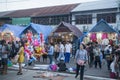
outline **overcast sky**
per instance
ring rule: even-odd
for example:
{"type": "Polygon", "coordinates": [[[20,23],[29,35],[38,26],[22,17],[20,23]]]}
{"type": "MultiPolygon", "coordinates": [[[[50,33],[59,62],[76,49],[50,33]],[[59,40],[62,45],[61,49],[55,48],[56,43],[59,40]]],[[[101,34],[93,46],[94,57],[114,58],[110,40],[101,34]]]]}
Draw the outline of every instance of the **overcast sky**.
{"type": "Polygon", "coordinates": [[[96,0],[0,0],[0,12],[3,11],[15,10],[22,9],[34,8],[39,7],[51,6],[58,5],[67,4],[76,3],[80,3],[94,1],[98,1],[96,0]]]}

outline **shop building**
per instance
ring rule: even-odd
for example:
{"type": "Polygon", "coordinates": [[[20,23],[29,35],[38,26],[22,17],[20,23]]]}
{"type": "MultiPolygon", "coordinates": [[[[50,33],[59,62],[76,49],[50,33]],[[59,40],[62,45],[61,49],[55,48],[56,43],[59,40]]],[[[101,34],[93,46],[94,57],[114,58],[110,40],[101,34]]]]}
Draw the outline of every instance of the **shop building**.
{"type": "Polygon", "coordinates": [[[120,16],[119,7],[120,6],[118,0],[98,0],[100,1],[96,1],[83,3],[78,6],[71,11],[72,15],[72,24],[77,26],[80,30],[84,32],[88,31],[98,22],[102,19],[105,19],[103,20],[107,21],[108,24],[114,28],[116,28],[120,30],[119,24],[120,22],[120,18],[119,20],[120,16]]]}
{"type": "MultiPolygon", "coordinates": [[[[50,25],[55,27],[57,25],[62,21],[66,22],[71,23],[71,12],[70,14],[71,10],[73,10],[76,6],[80,5],[78,3],[76,4],[69,4],[65,5],[53,6],[46,7],[36,8],[31,9],[17,10],[10,12],[12,13],[7,13],[6,15],[2,15],[0,18],[4,18],[7,17],[11,19],[11,24],[18,25],[27,25],[31,23],[31,22],[33,23],[46,25],[50,25]]],[[[4,13],[6,13],[5,11],[4,13]]]]}

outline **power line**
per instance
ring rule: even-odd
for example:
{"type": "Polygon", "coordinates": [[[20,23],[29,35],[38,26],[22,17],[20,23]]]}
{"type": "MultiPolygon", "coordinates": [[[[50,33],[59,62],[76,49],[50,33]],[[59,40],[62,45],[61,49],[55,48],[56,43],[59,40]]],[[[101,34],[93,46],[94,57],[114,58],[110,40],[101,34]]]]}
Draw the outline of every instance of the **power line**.
{"type": "Polygon", "coordinates": [[[1,3],[9,3],[20,2],[31,1],[29,0],[16,0],[12,1],[9,1],[5,2],[7,1],[0,2],[1,3]]]}

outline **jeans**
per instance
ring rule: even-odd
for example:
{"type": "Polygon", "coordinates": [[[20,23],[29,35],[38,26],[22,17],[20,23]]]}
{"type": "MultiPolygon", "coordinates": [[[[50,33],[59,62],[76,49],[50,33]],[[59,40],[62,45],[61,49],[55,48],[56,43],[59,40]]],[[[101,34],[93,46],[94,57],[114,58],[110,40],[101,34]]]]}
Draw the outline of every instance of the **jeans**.
{"type": "Polygon", "coordinates": [[[65,62],[68,63],[69,63],[70,59],[70,53],[66,52],[65,55],[65,62]]]}
{"type": "Polygon", "coordinates": [[[89,56],[90,60],[89,58],[89,67],[93,67],[92,66],[94,62],[94,57],[93,56],[89,56]]]}
{"type": "Polygon", "coordinates": [[[60,52],[58,58],[57,59],[59,62],[60,58],[65,58],[64,53],[65,52],[60,52]]]}
{"type": "Polygon", "coordinates": [[[48,55],[50,62],[51,65],[53,60],[53,55],[48,55]]]}
{"type": "Polygon", "coordinates": [[[113,62],[111,60],[107,60],[107,67],[109,71],[110,69],[110,64],[113,62]]]}
{"type": "Polygon", "coordinates": [[[76,76],[78,76],[79,75],[79,71],[80,69],[80,80],[83,80],[84,71],[84,67],[86,66],[82,65],[78,65],[77,63],[76,70],[76,76]]]}
{"type": "Polygon", "coordinates": [[[99,64],[99,68],[101,68],[101,64],[100,57],[99,56],[95,56],[95,68],[97,68],[97,64],[99,64]]]}
{"type": "Polygon", "coordinates": [[[59,54],[59,52],[55,52],[54,56],[56,60],[58,58],[59,54]]]}

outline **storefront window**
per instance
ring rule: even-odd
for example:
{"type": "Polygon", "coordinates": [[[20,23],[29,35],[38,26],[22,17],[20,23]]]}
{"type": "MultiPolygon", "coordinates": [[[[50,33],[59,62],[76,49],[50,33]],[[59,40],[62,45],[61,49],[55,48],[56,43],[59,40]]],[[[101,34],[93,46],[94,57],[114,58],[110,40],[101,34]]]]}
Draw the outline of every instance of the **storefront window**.
{"type": "Polygon", "coordinates": [[[76,24],[92,24],[92,15],[77,15],[76,14],[75,19],[76,24]]]}
{"type": "Polygon", "coordinates": [[[104,14],[97,14],[97,22],[98,22],[102,19],[103,19],[109,23],[115,23],[116,21],[116,14],[114,13],[106,13],[104,14]]]}
{"type": "Polygon", "coordinates": [[[39,17],[33,17],[32,20],[33,23],[41,24],[50,25],[58,25],[61,21],[68,22],[69,22],[69,16],[67,15],[64,15],[60,16],[53,16],[39,17]]]}

